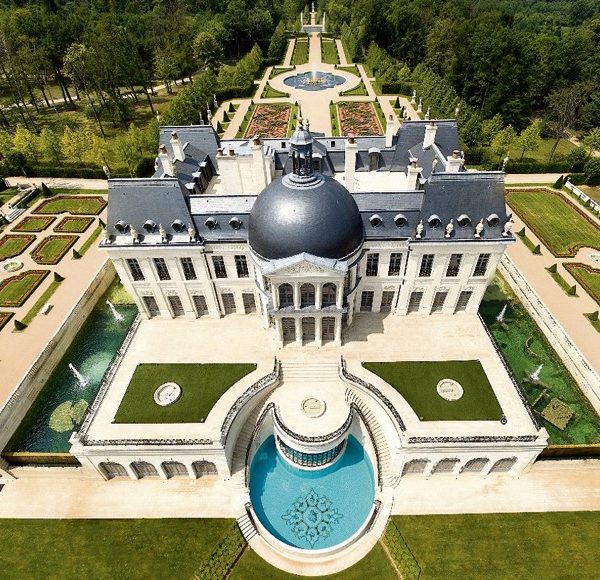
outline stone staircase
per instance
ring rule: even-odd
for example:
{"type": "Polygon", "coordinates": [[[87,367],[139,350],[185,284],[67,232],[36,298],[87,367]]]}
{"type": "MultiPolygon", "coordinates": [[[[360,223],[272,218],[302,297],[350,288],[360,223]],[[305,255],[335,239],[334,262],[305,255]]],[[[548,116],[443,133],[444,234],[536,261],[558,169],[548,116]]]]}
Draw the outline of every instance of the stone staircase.
{"type": "Polygon", "coordinates": [[[257,531],[246,511],[244,514],[237,518],[237,522],[244,538],[248,543],[256,534],[257,536],[257,531]]]}
{"type": "Polygon", "coordinates": [[[25,213],[26,209],[20,208],[16,208],[16,207],[12,209],[12,210],[5,214],[5,216],[6,220],[10,223],[14,222],[19,217],[24,213],[25,213]]]}
{"type": "Polygon", "coordinates": [[[376,417],[367,404],[360,396],[357,392],[351,389],[346,389],[345,398],[349,404],[354,403],[362,413],[369,429],[373,435],[378,452],[383,484],[394,488],[399,484],[401,476],[392,474],[391,464],[392,460],[385,435],[376,417]]]}
{"type": "Polygon", "coordinates": [[[308,363],[296,362],[282,362],[281,361],[282,382],[288,383],[293,382],[299,382],[306,383],[315,381],[320,383],[325,382],[333,382],[340,381],[339,376],[339,367],[337,362],[308,363]]]}

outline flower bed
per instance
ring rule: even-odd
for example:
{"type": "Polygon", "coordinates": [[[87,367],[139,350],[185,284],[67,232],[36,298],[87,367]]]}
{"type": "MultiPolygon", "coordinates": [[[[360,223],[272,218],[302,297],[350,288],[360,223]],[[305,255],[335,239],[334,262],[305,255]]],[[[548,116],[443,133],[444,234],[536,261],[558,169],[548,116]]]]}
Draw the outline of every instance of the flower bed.
{"type": "Polygon", "coordinates": [[[37,208],[30,213],[35,214],[52,214],[69,213],[73,215],[97,215],[104,209],[107,204],[106,200],[99,196],[86,196],[60,195],[42,202],[37,208]]]}
{"type": "Polygon", "coordinates": [[[35,239],[35,235],[15,235],[9,234],[4,236],[0,240],[0,261],[20,255],[35,239]]]}
{"type": "Polygon", "coordinates": [[[29,270],[18,275],[6,279],[0,282],[0,307],[20,307],[42,282],[49,272],[48,270],[29,270]]]}
{"type": "Polygon", "coordinates": [[[358,136],[371,135],[378,135],[382,134],[382,130],[374,108],[373,104],[369,102],[356,102],[344,101],[337,104],[342,135],[347,135],[351,133],[358,136]]]}
{"type": "Polygon", "coordinates": [[[50,265],[57,264],[68,251],[78,240],[78,236],[72,235],[51,235],[44,239],[31,253],[33,259],[37,264],[50,265]]]}
{"type": "Polygon", "coordinates": [[[13,315],[13,313],[11,312],[0,312],[0,329],[2,329],[10,319],[13,315]]]}
{"type": "Polygon", "coordinates": [[[61,222],[52,230],[56,232],[77,233],[84,233],[93,222],[95,218],[89,217],[66,217],[61,220],[61,222]]]}
{"type": "Polygon", "coordinates": [[[563,263],[565,268],[579,283],[592,298],[600,305],[600,269],[595,269],[583,263],[563,263]]]}
{"type": "Polygon", "coordinates": [[[267,135],[274,138],[285,138],[287,135],[290,117],[291,107],[287,104],[260,104],[256,106],[254,113],[246,131],[245,137],[252,137],[256,135],[267,135]]]}
{"type": "Polygon", "coordinates": [[[29,216],[25,218],[14,227],[13,227],[12,231],[17,232],[40,232],[46,229],[56,218],[53,216],[41,217],[37,217],[29,216]]]}

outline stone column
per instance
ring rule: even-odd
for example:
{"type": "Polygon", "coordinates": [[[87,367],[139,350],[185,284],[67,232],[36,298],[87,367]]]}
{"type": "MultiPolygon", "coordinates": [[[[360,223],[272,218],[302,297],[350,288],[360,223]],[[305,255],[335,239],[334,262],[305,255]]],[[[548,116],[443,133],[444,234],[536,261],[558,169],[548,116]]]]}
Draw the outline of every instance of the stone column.
{"type": "Polygon", "coordinates": [[[276,338],[277,342],[281,345],[283,345],[282,321],[283,320],[279,317],[274,317],[275,326],[276,338]]]}
{"type": "Polygon", "coordinates": [[[322,317],[320,316],[316,316],[315,319],[315,340],[318,347],[322,346],[322,317]]]}
{"type": "Polygon", "coordinates": [[[295,329],[296,335],[295,339],[296,344],[300,345],[301,346],[303,342],[302,335],[302,318],[298,317],[296,318],[295,319],[295,329]]]}
{"type": "Polygon", "coordinates": [[[335,319],[335,344],[339,346],[341,343],[342,325],[342,321],[341,316],[337,316],[335,319]]]}
{"type": "MultiPolygon", "coordinates": [[[[278,310],[280,306],[279,301],[279,285],[272,284],[272,289],[271,293],[272,295],[273,309],[278,310]]],[[[269,291],[266,289],[265,287],[265,291],[269,291]]]]}
{"type": "Polygon", "coordinates": [[[294,309],[299,310],[301,306],[300,287],[299,283],[294,283],[293,288],[293,293],[294,309]]]}
{"type": "Polygon", "coordinates": [[[315,308],[319,311],[322,307],[322,293],[323,285],[322,283],[318,283],[316,284],[315,285],[315,308]]]}
{"type": "Polygon", "coordinates": [[[341,282],[337,284],[336,307],[339,309],[343,308],[344,281],[341,281],[341,282]]]}

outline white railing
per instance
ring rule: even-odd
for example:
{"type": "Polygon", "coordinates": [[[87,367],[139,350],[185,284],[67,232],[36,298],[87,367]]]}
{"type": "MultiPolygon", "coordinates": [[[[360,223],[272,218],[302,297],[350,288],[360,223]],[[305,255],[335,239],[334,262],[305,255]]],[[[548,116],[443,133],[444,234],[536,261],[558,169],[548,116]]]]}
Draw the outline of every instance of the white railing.
{"type": "Polygon", "coordinates": [[[597,202],[589,197],[586,193],[581,190],[567,179],[567,180],[564,184],[565,187],[575,195],[584,203],[590,208],[594,211],[600,212],[600,203],[597,202]]]}

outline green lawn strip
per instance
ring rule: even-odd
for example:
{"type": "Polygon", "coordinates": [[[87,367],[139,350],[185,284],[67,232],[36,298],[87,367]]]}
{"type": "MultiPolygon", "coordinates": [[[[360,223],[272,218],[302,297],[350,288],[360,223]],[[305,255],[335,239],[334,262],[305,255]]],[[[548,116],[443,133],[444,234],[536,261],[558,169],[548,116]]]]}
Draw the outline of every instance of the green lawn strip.
{"type": "Polygon", "coordinates": [[[29,270],[6,279],[0,282],[0,307],[20,307],[35,290],[50,271],[45,270],[29,270]]]}
{"type": "Polygon", "coordinates": [[[589,216],[561,194],[552,190],[548,189],[543,191],[535,190],[507,190],[506,200],[512,209],[517,212],[524,222],[556,257],[573,257],[581,247],[588,247],[600,250],[600,228],[589,216]]]}
{"type": "Polygon", "coordinates": [[[362,363],[365,368],[381,378],[398,391],[423,421],[499,421],[502,417],[502,411],[480,361],[402,361],[400,362],[366,362],[362,363]],[[436,388],[441,379],[454,379],[464,388],[464,395],[457,401],[447,401],[438,394],[436,388]]]}
{"type": "Polygon", "coordinates": [[[61,195],[47,199],[37,206],[31,213],[34,214],[52,214],[69,213],[75,215],[98,215],[104,208],[107,204],[107,200],[100,196],[77,196],[61,195]]]}
{"type": "Polygon", "coordinates": [[[0,240],[0,261],[18,256],[30,245],[35,241],[36,237],[33,235],[21,235],[5,234],[0,240]]]}
{"type": "Polygon", "coordinates": [[[0,329],[2,329],[11,318],[12,317],[14,313],[10,312],[0,312],[0,329]]]}
{"type": "Polygon", "coordinates": [[[340,136],[340,126],[337,105],[334,103],[330,103],[329,107],[330,111],[330,117],[332,128],[332,136],[340,136]]]}
{"type": "Polygon", "coordinates": [[[543,513],[483,514],[416,516],[393,516],[392,520],[397,524],[422,570],[421,579],[460,579],[522,579],[597,578],[600,555],[600,543],[589,538],[597,538],[600,525],[600,512],[550,512],[543,513]]]}
{"type": "Polygon", "coordinates": [[[339,96],[365,96],[369,94],[362,79],[358,86],[352,89],[341,92],[339,96]]]}
{"type": "Polygon", "coordinates": [[[56,220],[56,217],[52,216],[37,217],[29,216],[22,220],[15,226],[12,229],[13,232],[30,232],[35,233],[40,232],[46,229],[50,224],[56,220]]]}
{"type": "Polygon", "coordinates": [[[293,67],[273,67],[269,76],[269,80],[277,76],[286,72],[290,72],[293,71],[293,67]]]}
{"type": "Polygon", "coordinates": [[[480,307],[480,312],[496,343],[513,374],[522,392],[533,408],[538,420],[549,431],[549,443],[556,445],[580,445],[600,442],[600,419],[585,396],[579,389],[577,384],[545,337],[504,280],[498,275],[487,289],[480,307]],[[576,413],[563,431],[559,429],[544,419],[540,414],[551,398],[557,398],[567,404],[576,413]],[[528,377],[543,363],[539,384],[532,383],[528,377]],[[505,322],[499,324],[495,319],[506,304],[505,322]]]}
{"type": "Polygon", "coordinates": [[[297,39],[295,45],[292,58],[292,64],[296,66],[302,65],[308,63],[309,51],[309,46],[308,39],[297,39]]]}
{"type": "Polygon", "coordinates": [[[108,195],[108,189],[91,189],[69,188],[62,188],[52,187],[51,192],[55,195],[90,195],[94,196],[101,195],[108,195]]]}
{"type": "Polygon", "coordinates": [[[287,137],[291,137],[296,129],[298,121],[297,122],[299,106],[295,102],[291,107],[288,125],[287,133],[287,137]]]}
{"type": "Polygon", "coordinates": [[[564,267],[596,302],[600,305],[600,269],[595,269],[581,263],[565,263],[564,267]]]}
{"type": "Polygon", "coordinates": [[[532,253],[536,255],[541,255],[541,249],[539,244],[536,245],[526,234],[524,227],[521,231],[517,232],[517,236],[532,253]]]}
{"type": "Polygon", "coordinates": [[[51,235],[41,241],[31,253],[33,260],[37,263],[43,265],[50,265],[57,264],[62,258],[77,241],[79,236],[73,235],[51,235]]]}
{"type": "Polygon", "coordinates": [[[329,64],[339,64],[339,57],[335,41],[327,39],[321,38],[321,54],[323,62],[329,64]]]}
{"type": "Polygon", "coordinates": [[[373,104],[378,120],[379,120],[381,134],[384,130],[386,126],[386,122],[385,115],[378,100],[376,99],[373,104]]]}
{"type": "Polygon", "coordinates": [[[288,98],[290,97],[289,93],[282,92],[277,90],[272,87],[267,83],[263,91],[261,98],[288,98]]]}
{"type": "Polygon", "coordinates": [[[94,230],[90,236],[82,245],[78,252],[82,257],[87,252],[97,239],[103,230],[102,226],[98,225],[94,230]]]}
{"type": "Polygon", "coordinates": [[[204,554],[211,553],[224,532],[233,522],[229,519],[200,519],[78,519],[64,520],[8,519],[0,520],[0,540],[4,548],[2,561],[12,578],[61,578],[65,579],[86,578],[103,579],[126,578],[136,579],[161,578],[191,578],[204,554]]]}
{"type": "Polygon", "coordinates": [[[348,72],[354,74],[358,76],[360,76],[358,69],[355,65],[350,65],[346,66],[339,66],[336,68],[340,71],[348,72]]]}
{"type": "Polygon", "coordinates": [[[249,124],[251,120],[257,105],[255,104],[251,104],[243,119],[241,123],[235,138],[243,138],[245,134],[249,124]]]}
{"type": "Polygon", "coordinates": [[[43,293],[37,301],[36,301],[32,307],[22,319],[21,322],[24,324],[28,325],[45,305],[50,299],[62,282],[62,280],[60,281],[53,280],[50,285],[43,293]]]}
{"type": "MultiPolygon", "coordinates": [[[[398,580],[398,577],[380,542],[377,542],[371,551],[361,560],[349,568],[338,573],[319,577],[325,580],[364,580],[368,578],[375,580],[398,580]]],[[[243,553],[229,576],[229,580],[248,580],[252,579],[271,580],[282,580],[306,578],[306,577],[287,573],[270,565],[248,547],[243,553]]]]}
{"type": "Polygon", "coordinates": [[[552,277],[568,296],[577,297],[576,286],[569,284],[559,272],[556,264],[544,269],[546,269],[552,277]]]}
{"type": "Polygon", "coordinates": [[[184,423],[203,422],[219,398],[233,385],[256,368],[255,364],[213,364],[138,364],[114,419],[114,423],[184,423]],[[182,388],[182,395],[177,401],[165,407],[157,405],[154,400],[154,393],[159,386],[168,382],[175,382],[182,388]]]}
{"type": "Polygon", "coordinates": [[[54,227],[53,231],[57,232],[72,233],[84,233],[93,222],[95,218],[89,217],[66,217],[61,220],[61,222],[54,227]]]}

